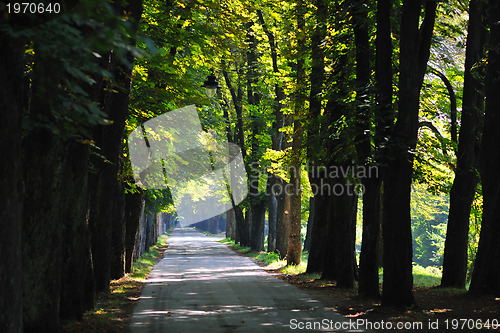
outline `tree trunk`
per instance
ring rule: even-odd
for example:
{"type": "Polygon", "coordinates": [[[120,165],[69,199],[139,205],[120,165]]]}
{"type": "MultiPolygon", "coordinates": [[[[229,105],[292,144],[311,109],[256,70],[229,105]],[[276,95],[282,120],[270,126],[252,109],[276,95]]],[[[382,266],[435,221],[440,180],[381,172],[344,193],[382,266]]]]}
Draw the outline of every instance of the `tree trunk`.
{"type": "Polygon", "coordinates": [[[500,296],[500,251],[500,196],[500,177],[498,170],[500,163],[500,134],[498,130],[500,125],[500,114],[498,106],[500,105],[500,82],[498,78],[500,74],[500,27],[498,23],[500,19],[500,3],[496,1],[490,1],[487,8],[490,30],[490,42],[485,83],[485,92],[486,96],[484,130],[481,145],[480,167],[483,190],[483,214],[479,244],[470,287],[470,292],[476,294],[490,294],[496,297],[500,296]]]}
{"type": "MultiPolygon", "coordinates": [[[[27,185],[24,200],[31,204],[24,207],[23,226],[23,252],[24,332],[46,331],[57,332],[59,320],[59,300],[61,284],[62,246],[62,235],[61,212],[59,205],[64,194],[60,191],[63,186],[62,173],[64,165],[64,153],[62,139],[54,134],[48,129],[39,127],[30,131],[23,139],[24,167],[24,181],[27,185]]],[[[51,94],[57,90],[58,78],[57,73],[53,71],[52,60],[50,56],[38,50],[33,76],[33,85],[30,115],[35,119],[40,118],[53,121],[52,113],[51,94]]]]}
{"type": "Polygon", "coordinates": [[[290,174],[290,183],[289,189],[284,193],[289,197],[290,207],[290,229],[287,254],[287,265],[296,265],[300,264],[302,251],[301,232],[301,198],[302,194],[301,187],[301,176],[302,154],[304,135],[303,120],[306,96],[305,49],[305,36],[301,33],[305,28],[305,6],[301,1],[297,1],[295,11],[298,32],[296,36],[298,48],[296,59],[296,86],[294,91],[293,102],[294,112],[292,141],[291,162],[289,170],[290,174]]]}
{"type": "Polygon", "coordinates": [[[338,275],[336,261],[337,256],[336,251],[338,247],[334,242],[340,238],[335,235],[337,231],[334,218],[335,202],[335,200],[333,195],[326,197],[328,198],[325,207],[328,212],[326,215],[326,224],[325,233],[323,236],[323,246],[322,250],[324,253],[323,257],[322,268],[322,272],[321,279],[326,280],[335,280],[338,275]]]}
{"type": "MultiPolygon", "coordinates": [[[[325,249],[326,254],[322,277],[322,279],[331,280],[337,280],[337,287],[351,289],[354,287],[355,270],[355,235],[353,226],[356,221],[357,195],[349,194],[346,189],[347,179],[343,177],[336,178],[332,185],[332,193],[329,204],[329,212],[326,237],[331,240],[325,249]],[[342,188],[342,193],[337,189],[342,188]]],[[[342,165],[343,169],[348,166],[342,165]]]]}
{"type": "MultiPolygon", "coordinates": [[[[126,231],[125,208],[125,198],[124,185],[122,181],[116,180],[114,186],[114,198],[116,198],[116,202],[113,207],[114,211],[113,216],[114,216],[113,220],[111,239],[111,251],[110,274],[110,279],[120,279],[125,273],[125,241],[126,231]]],[[[122,172],[119,168],[118,173],[122,172]]]]}
{"type": "Polygon", "coordinates": [[[278,203],[276,198],[276,194],[274,192],[274,183],[275,185],[277,180],[275,175],[269,173],[268,176],[267,190],[269,194],[267,197],[268,203],[268,241],[267,252],[275,252],[276,248],[276,234],[277,230],[276,230],[278,210],[278,203]]]}
{"type": "MultiPolygon", "coordinates": [[[[22,196],[23,198],[21,151],[21,117],[23,106],[23,95],[24,45],[22,41],[13,39],[5,33],[0,33],[0,45],[9,46],[0,48],[0,109],[2,113],[2,120],[0,124],[0,131],[3,136],[0,142],[0,152],[2,159],[0,166],[1,179],[0,194],[0,218],[2,231],[0,237],[0,250],[4,255],[0,263],[0,330],[6,333],[23,333],[22,292],[22,245],[21,240],[23,218],[22,217],[22,196]]],[[[4,20],[0,19],[2,25],[4,20]]]]}
{"type": "Polygon", "coordinates": [[[384,274],[382,300],[383,305],[406,306],[414,304],[412,266],[412,246],[410,204],[413,164],[413,151],[416,147],[418,126],[419,95],[427,65],[432,34],[436,13],[436,1],[429,1],[425,3],[425,17],[420,29],[419,23],[422,6],[421,2],[405,0],[403,4],[401,24],[399,98],[399,109],[398,118],[387,148],[388,163],[387,170],[388,177],[385,178],[383,231],[384,243],[384,274]]]}
{"type": "Polygon", "coordinates": [[[237,236],[235,220],[234,215],[234,209],[232,209],[226,212],[226,229],[225,227],[226,234],[226,238],[228,238],[236,242],[234,243],[237,243],[236,235],[237,236]]]}
{"type": "Polygon", "coordinates": [[[360,295],[368,297],[380,297],[379,284],[379,278],[378,269],[380,261],[379,255],[380,239],[380,227],[382,219],[381,202],[381,183],[380,179],[364,179],[363,183],[365,190],[363,197],[363,219],[362,242],[359,267],[359,286],[358,291],[360,295]]]}
{"type": "Polygon", "coordinates": [[[314,197],[310,197],[309,204],[309,215],[307,224],[307,228],[306,235],[304,243],[304,251],[309,251],[310,249],[311,241],[311,237],[314,219],[314,197]]]}
{"type": "Polygon", "coordinates": [[[280,259],[285,259],[288,248],[288,238],[290,231],[290,221],[289,217],[290,213],[290,204],[289,197],[285,193],[285,188],[286,182],[280,178],[278,178],[277,181],[278,186],[276,187],[278,195],[276,195],[277,203],[277,210],[276,233],[276,251],[279,255],[280,259]]]}
{"type": "Polygon", "coordinates": [[[302,251],[301,232],[301,187],[300,174],[300,163],[296,163],[291,170],[290,185],[289,190],[291,194],[287,194],[290,206],[289,212],[290,226],[288,245],[286,259],[287,257],[287,265],[296,265],[300,264],[302,251]]]}
{"type": "Polygon", "coordinates": [[[125,216],[126,224],[125,247],[126,251],[125,258],[125,273],[130,273],[132,268],[133,260],[133,254],[135,242],[136,237],[138,233],[138,229],[142,211],[143,211],[144,207],[144,193],[141,191],[133,193],[126,193],[125,198],[125,216]]]}
{"type": "Polygon", "coordinates": [[[264,251],[265,227],[265,223],[266,201],[262,201],[256,204],[252,207],[253,211],[252,216],[252,233],[251,246],[252,250],[257,251],[264,251]]]}
{"type": "Polygon", "coordinates": [[[341,196],[333,196],[334,200],[338,201],[337,209],[334,212],[334,219],[336,227],[335,234],[334,243],[336,247],[336,257],[335,264],[337,267],[337,287],[342,288],[350,289],[354,288],[354,282],[357,269],[355,255],[355,230],[357,210],[357,205],[358,197],[354,195],[345,194],[341,196]]]}
{"type": "MultiPolygon", "coordinates": [[[[370,47],[367,21],[368,15],[365,1],[359,0],[354,2],[353,30],[355,35],[356,55],[356,121],[357,125],[356,134],[356,148],[358,156],[358,162],[360,166],[368,167],[375,158],[372,148],[372,138],[370,128],[371,117],[370,112],[369,88],[370,82],[370,47]]],[[[379,296],[378,258],[377,259],[379,239],[378,239],[381,221],[380,210],[380,190],[381,184],[380,180],[366,178],[361,180],[365,190],[363,197],[363,242],[360,257],[359,288],[359,295],[374,297],[379,296]]],[[[387,1],[383,4],[379,1],[379,6],[388,6],[387,1]]]]}
{"type": "Polygon", "coordinates": [[[63,181],[60,191],[62,195],[58,205],[61,211],[62,239],[63,258],[62,265],[60,307],[60,318],[82,319],[83,312],[88,309],[88,298],[94,295],[86,295],[85,287],[87,279],[92,279],[88,274],[87,268],[91,263],[89,248],[90,244],[90,235],[88,227],[88,178],[89,146],[76,142],[66,142],[63,155],[65,159],[62,174],[63,181]]]}
{"type": "Polygon", "coordinates": [[[441,287],[448,287],[465,288],[467,272],[469,223],[471,208],[477,184],[479,180],[476,174],[479,167],[479,151],[481,128],[481,119],[484,108],[484,89],[482,73],[473,71],[473,67],[484,57],[484,49],[487,32],[483,19],[486,15],[485,9],[480,0],[471,0],[469,11],[469,22],[466,53],[461,124],[457,156],[457,167],[455,171],[455,178],[451,189],[449,213],[443,263],[443,273],[441,283],[441,287]]]}
{"type": "Polygon", "coordinates": [[[246,220],[244,215],[243,210],[240,206],[234,206],[235,216],[237,228],[239,244],[243,245],[244,246],[248,246],[249,244],[249,237],[248,224],[246,220]]]}
{"type": "MultiPolygon", "coordinates": [[[[328,12],[328,8],[327,3],[323,0],[317,0],[315,4],[317,8],[315,12],[316,20],[316,24],[311,41],[311,71],[310,78],[311,86],[309,98],[309,108],[307,134],[307,151],[308,169],[310,164],[314,170],[315,166],[323,161],[316,154],[324,144],[322,138],[324,130],[321,126],[320,117],[322,108],[324,72],[324,50],[322,44],[326,35],[326,20],[328,12]]],[[[309,170],[308,175],[312,187],[314,183],[313,196],[310,201],[310,212],[305,245],[304,250],[309,250],[309,255],[307,272],[319,271],[322,269],[323,256],[322,246],[324,234],[325,220],[324,214],[318,211],[317,207],[319,207],[325,198],[320,187],[322,181],[309,170]]],[[[323,213],[327,209],[323,206],[323,213]]]]}
{"type": "Polygon", "coordinates": [[[108,92],[104,102],[104,106],[108,119],[112,120],[113,124],[103,128],[99,128],[96,135],[96,145],[101,148],[101,153],[107,160],[94,156],[93,161],[98,173],[91,176],[91,197],[93,201],[91,205],[90,226],[92,234],[92,254],[95,272],[96,290],[101,291],[108,290],[110,280],[112,276],[116,278],[120,273],[120,267],[124,268],[123,255],[124,195],[123,187],[117,177],[121,165],[122,143],[125,122],[128,106],[128,96],[130,84],[130,78],[122,71],[128,71],[110,54],[110,61],[116,81],[120,88],[116,93],[108,92]]]}
{"type": "MultiPolygon", "coordinates": [[[[238,90],[236,91],[233,86],[230,79],[229,74],[224,69],[223,74],[226,84],[231,94],[232,99],[234,108],[236,113],[236,125],[234,138],[235,143],[239,145],[242,151],[243,159],[246,155],[243,126],[242,111],[241,101],[242,99],[242,89],[238,84],[238,90]]],[[[243,212],[241,207],[233,204],[234,215],[236,228],[236,232],[235,241],[243,245],[248,245],[248,234],[246,231],[244,217],[243,212]]]]}
{"type": "MultiPolygon", "coordinates": [[[[282,185],[281,181],[275,175],[269,175],[268,184],[270,189],[268,199],[268,219],[269,223],[268,244],[268,252],[273,252],[277,251],[283,255],[283,247],[288,242],[280,238],[279,232],[283,230],[284,225],[282,225],[283,219],[283,206],[279,204],[282,200],[281,194],[272,193],[274,186],[282,185]]],[[[282,150],[285,145],[284,134],[279,130],[285,126],[285,119],[282,110],[282,101],[285,97],[285,93],[278,79],[274,85],[275,99],[273,104],[274,114],[273,129],[271,135],[272,145],[272,149],[277,150],[282,150]]],[[[269,48],[270,48],[273,71],[274,75],[279,75],[278,58],[277,47],[274,34],[269,29],[265,21],[261,10],[257,10],[258,19],[268,39],[269,48]]]]}
{"type": "Polygon", "coordinates": [[[315,273],[323,271],[327,246],[326,247],[327,239],[327,229],[329,198],[330,200],[329,194],[319,192],[314,198],[314,209],[313,216],[314,220],[311,233],[311,246],[309,252],[307,267],[307,273],[315,273]]]}

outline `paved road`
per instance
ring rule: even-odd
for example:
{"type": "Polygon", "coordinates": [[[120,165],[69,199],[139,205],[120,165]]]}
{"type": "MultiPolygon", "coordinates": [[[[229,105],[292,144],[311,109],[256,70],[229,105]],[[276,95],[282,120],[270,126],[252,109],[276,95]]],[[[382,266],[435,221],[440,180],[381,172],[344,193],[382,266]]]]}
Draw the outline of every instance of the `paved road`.
{"type": "Polygon", "coordinates": [[[279,332],[314,331],[297,329],[306,325],[323,324],[320,331],[327,332],[336,332],[340,331],[359,332],[352,324],[349,328],[347,320],[338,314],[325,308],[302,290],[270,275],[248,258],[239,256],[215,239],[204,235],[191,228],[177,228],[168,239],[169,246],[163,258],[153,269],[136,306],[131,321],[131,333],[239,332],[279,332]],[[344,323],[345,330],[337,329],[344,323]]]}

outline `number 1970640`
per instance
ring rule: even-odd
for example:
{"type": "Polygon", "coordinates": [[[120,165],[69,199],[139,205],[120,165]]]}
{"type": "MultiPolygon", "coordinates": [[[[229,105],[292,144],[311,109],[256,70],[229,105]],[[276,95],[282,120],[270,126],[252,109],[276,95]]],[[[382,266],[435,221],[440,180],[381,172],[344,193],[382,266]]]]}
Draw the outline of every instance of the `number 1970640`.
{"type": "Polygon", "coordinates": [[[48,4],[40,3],[35,3],[23,2],[21,3],[10,3],[6,4],[6,9],[9,14],[45,14],[43,13],[52,14],[52,13],[56,14],[60,13],[61,9],[60,3],[46,3],[48,4]]]}

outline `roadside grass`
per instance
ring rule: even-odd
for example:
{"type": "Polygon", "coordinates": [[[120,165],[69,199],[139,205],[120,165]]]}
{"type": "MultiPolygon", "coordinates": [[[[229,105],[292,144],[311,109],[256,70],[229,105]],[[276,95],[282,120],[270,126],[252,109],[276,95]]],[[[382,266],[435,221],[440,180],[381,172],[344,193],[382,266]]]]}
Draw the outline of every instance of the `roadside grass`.
{"type": "Polygon", "coordinates": [[[304,274],[307,268],[308,252],[302,252],[302,259],[300,265],[287,265],[286,259],[279,259],[279,254],[272,252],[263,252],[252,251],[250,247],[242,246],[236,243],[228,237],[219,241],[220,242],[226,244],[235,250],[247,256],[251,257],[257,261],[265,265],[269,269],[278,269],[281,273],[289,275],[295,275],[304,274]]]}
{"type": "Polygon", "coordinates": [[[66,321],[62,323],[62,332],[73,333],[89,333],[98,332],[115,333],[128,331],[128,318],[132,311],[134,302],[138,300],[142,289],[143,283],[154,266],[161,258],[166,245],[167,233],[159,238],[158,242],[154,245],[136,261],[133,264],[132,272],[117,280],[110,281],[110,288],[109,292],[104,292],[97,295],[94,308],[84,313],[82,321],[66,321]]]}
{"type": "Polygon", "coordinates": [[[413,270],[414,288],[431,288],[436,287],[440,285],[442,273],[439,268],[430,266],[428,267],[424,267],[417,265],[413,265],[413,270]]]}
{"type": "MultiPolygon", "coordinates": [[[[280,260],[277,253],[258,252],[252,251],[250,247],[242,246],[239,244],[235,244],[235,242],[228,238],[218,241],[225,244],[226,244],[233,249],[262,263],[269,269],[276,269],[286,275],[295,275],[302,280],[320,279],[320,274],[305,274],[307,266],[308,252],[302,252],[302,260],[300,264],[287,266],[285,259],[280,260]]],[[[414,264],[413,268],[414,288],[422,289],[439,287],[442,273],[440,269],[436,267],[424,267],[414,264]]],[[[380,283],[382,286],[383,278],[383,268],[379,268],[379,273],[380,283]]]]}
{"type": "MultiPolygon", "coordinates": [[[[428,266],[430,267],[424,267],[413,263],[413,270],[412,268],[413,278],[413,282],[414,288],[421,289],[425,289],[438,287],[440,285],[442,273],[440,269],[436,267],[428,266]]],[[[383,282],[383,268],[379,268],[379,282],[381,286],[383,282]]]]}

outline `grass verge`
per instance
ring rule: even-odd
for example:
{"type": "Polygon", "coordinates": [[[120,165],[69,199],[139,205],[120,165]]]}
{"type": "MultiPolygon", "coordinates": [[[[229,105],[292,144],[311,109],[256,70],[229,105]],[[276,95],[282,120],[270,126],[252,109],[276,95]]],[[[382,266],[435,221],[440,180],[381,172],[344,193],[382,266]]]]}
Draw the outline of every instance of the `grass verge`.
{"type": "Polygon", "coordinates": [[[231,248],[236,251],[240,253],[250,257],[257,261],[260,265],[264,266],[268,269],[277,269],[280,273],[292,275],[304,274],[306,270],[307,266],[308,255],[307,251],[302,253],[302,259],[300,265],[287,265],[285,259],[280,259],[278,254],[273,252],[264,252],[252,251],[250,247],[242,246],[240,244],[236,244],[232,239],[226,238],[218,242],[226,244],[231,248]]]}
{"type": "Polygon", "coordinates": [[[117,280],[111,280],[109,292],[100,293],[96,298],[96,303],[93,309],[84,313],[82,321],[64,321],[62,324],[62,332],[73,333],[87,333],[102,332],[108,333],[129,332],[128,320],[132,312],[134,303],[138,300],[142,289],[143,283],[154,266],[161,258],[166,246],[167,235],[164,235],[159,238],[158,242],[139,258],[133,265],[132,272],[117,280]]]}

